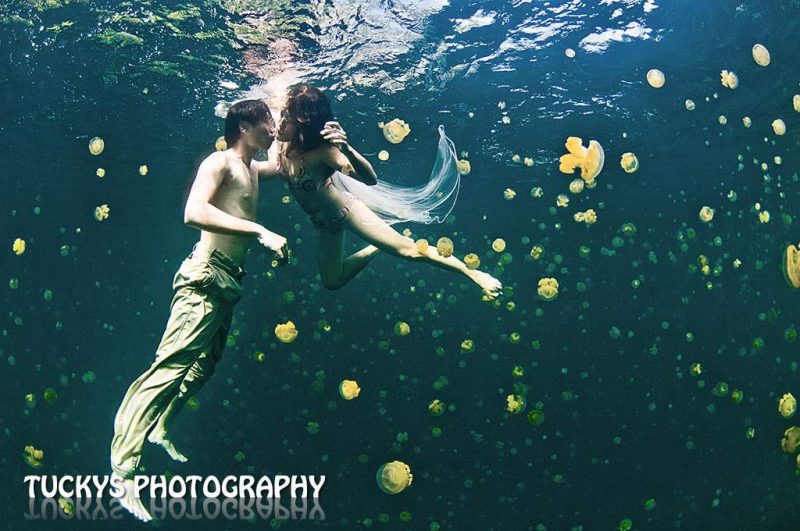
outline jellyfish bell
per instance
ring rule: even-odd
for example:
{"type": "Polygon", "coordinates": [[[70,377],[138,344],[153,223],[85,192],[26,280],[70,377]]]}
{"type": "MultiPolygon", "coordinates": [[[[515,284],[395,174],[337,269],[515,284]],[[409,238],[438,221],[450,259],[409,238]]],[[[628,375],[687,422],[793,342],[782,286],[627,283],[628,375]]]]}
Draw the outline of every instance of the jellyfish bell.
{"type": "Polygon", "coordinates": [[[25,252],[26,248],[26,241],[20,238],[16,238],[12,244],[12,248],[13,252],[17,255],[21,255],[25,252]]]}
{"type": "Polygon", "coordinates": [[[494,251],[499,253],[504,251],[506,247],[506,242],[501,238],[496,238],[492,243],[492,248],[494,251]]]}
{"type": "Polygon", "coordinates": [[[461,159],[456,161],[456,167],[459,174],[464,176],[469,174],[471,171],[471,165],[468,159],[461,159]]]}
{"type": "Polygon", "coordinates": [[[795,413],[797,408],[797,402],[794,396],[790,393],[785,393],[779,401],[778,407],[779,411],[783,418],[788,418],[792,417],[795,413]]]}
{"type": "Polygon", "coordinates": [[[437,242],[437,251],[439,255],[446,258],[452,256],[454,249],[454,245],[451,239],[445,237],[441,237],[437,242]]]}
{"type": "Polygon", "coordinates": [[[744,116],[742,120],[743,124],[745,128],[749,128],[752,124],[752,120],[747,116],[744,116]]]}
{"type": "Polygon", "coordinates": [[[377,470],[376,479],[379,488],[385,493],[394,495],[400,493],[411,485],[413,480],[413,476],[409,466],[403,462],[399,461],[393,461],[383,465],[377,470]]]}
{"type": "Polygon", "coordinates": [[[639,164],[637,157],[631,152],[626,152],[621,156],[620,164],[623,170],[627,173],[632,173],[638,170],[639,164]]]}
{"type": "Polygon", "coordinates": [[[517,395],[511,394],[507,396],[507,404],[506,408],[508,412],[515,415],[520,413],[525,410],[526,404],[526,398],[522,395],[517,395]]]}
{"type": "Polygon", "coordinates": [[[566,48],[565,51],[565,56],[568,58],[574,58],[576,55],[576,53],[574,49],[570,48],[566,48]]]}
{"type": "Polygon", "coordinates": [[[601,171],[604,163],[604,152],[602,147],[596,140],[590,140],[588,147],[582,146],[582,139],[578,137],[568,137],[565,146],[569,152],[559,158],[559,170],[564,173],[569,174],[574,172],[576,168],[581,168],[581,178],[588,184],[594,181],[601,171]]]}
{"type": "Polygon", "coordinates": [[[347,400],[351,400],[355,398],[359,395],[361,390],[356,381],[344,379],[339,386],[339,392],[341,397],[347,400]]]}
{"type": "Polygon", "coordinates": [[[793,97],[793,107],[796,112],[800,112],[800,94],[795,94],[793,97]]]}
{"type": "Polygon", "coordinates": [[[685,108],[689,111],[693,111],[695,108],[696,107],[694,101],[690,99],[686,99],[685,102],[685,108]]]}
{"type": "Polygon", "coordinates": [[[721,82],[723,86],[732,89],[738,88],[738,76],[733,72],[726,70],[721,70],[721,82]]]}
{"type": "Polygon", "coordinates": [[[585,186],[585,182],[581,179],[575,179],[570,182],[569,188],[570,192],[574,194],[578,194],[583,191],[585,186]]]}
{"type": "Polygon", "coordinates": [[[403,141],[403,140],[410,132],[410,126],[402,120],[396,118],[382,125],[383,134],[386,140],[393,144],[397,144],[403,141]]]}
{"type": "Polygon", "coordinates": [[[755,62],[760,66],[765,67],[770,64],[770,54],[767,48],[761,44],[755,44],[752,49],[752,55],[755,62]]]}
{"type": "Polygon", "coordinates": [[[473,253],[468,253],[464,258],[464,263],[468,270],[476,270],[480,265],[480,260],[477,254],[473,253]]]}
{"type": "Polygon", "coordinates": [[[657,69],[652,69],[647,72],[646,77],[648,83],[654,88],[661,88],[665,83],[665,78],[664,73],[657,69]]]}
{"type": "Polygon", "coordinates": [[[785,430],[781,442],[781,447],[784,452],[792,454],[797,452],[800,445],[800,427],[793,426],[785,430]]]}
{"type": "Polygon", "coordinates": [[[516,197],[516,193],[512,188],[508,188],[504,190],[503,194],[505,199],[508,200],[512,200],[516,197]]]}
{"type": "Polygon", "coordinates": [[[713,219],[715,211],[711,208],[707,206],[703,206],[700,211],[698,216],[701,221],[705,223],[709,222],[713,219]]]}
{"type": "Polygon", "coordinates": [[[378,154],[378,159],[381,161],[385,161],[389,160],[390,157],[389,152],[385,150],[381,150],[378,154]]]}
{"type": "Polygon", "coordinates": [[[297,338],[299,333],[292,321],[288,321],[285,323],[280,323],[275,326],[274,333],[278,340],[283,343],[291,343],[297,338]]]}
{"type": "Polygon", "coordinates": [[[782,119],[776,119],[771,124],[774,131],[776,135],[781,136],[785,134],[786,130],[786,125],[782,119]]]}
{"type": "Polygon", "coordinates": [[[537,288],[537,293],[540,298],[545,301],[553,301],[558,295],[558,290],[559,286],[557,280],[554,278],[541,278],[538,283],[537,288]]]}
{"type": "Polygon", "coordinates": [[[102,138],[98,137],[94,137],[89,141],[88,148],[91,154],[96,156],[102,153],[104,149],[104,142],[102,138]]]}

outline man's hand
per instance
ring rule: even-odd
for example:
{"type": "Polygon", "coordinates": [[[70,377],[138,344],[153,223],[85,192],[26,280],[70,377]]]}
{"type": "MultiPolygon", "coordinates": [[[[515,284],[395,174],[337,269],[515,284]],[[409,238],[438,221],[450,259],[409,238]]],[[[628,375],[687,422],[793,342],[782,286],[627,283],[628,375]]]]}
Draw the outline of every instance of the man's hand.
{"type": "Polygon", "coordinates": [[[262,233],[258,235],[258,242],[275,253],[279,262],[285,263],[290,258],[291,254],[286,238],[265,229],[262,233]]]}
{"type": "Polygon", "coordinates": [[[337,121],[328,121],[323,129],[320,133],[322,135],[323,139],[329,142],[335,147],[341,150],[344,150],[348,148],[347,137],[346,133],[337,121]]]}

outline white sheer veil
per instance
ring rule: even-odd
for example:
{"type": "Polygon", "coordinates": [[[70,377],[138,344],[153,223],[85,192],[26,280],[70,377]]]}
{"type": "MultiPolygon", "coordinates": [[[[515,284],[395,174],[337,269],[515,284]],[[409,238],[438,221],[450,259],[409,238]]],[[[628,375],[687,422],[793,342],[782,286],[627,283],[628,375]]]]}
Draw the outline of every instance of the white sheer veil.
{"type": "Polygon", "coordinates": [[[370,186],[338,172],[334,172],[333,181],[338,190],[351,193],[363,202],[384,221],[390,224],[409,222],[414,222],[427,224],[443,222],[454,207],[460,187],[460,175],[457,170],[457,154],[453,143],[445,134],[444,128],[441,124],[438,128],[439,138],[436,159],[428,182],[414,186],[402,186],[379,179],[376,185],[370,186]]]}

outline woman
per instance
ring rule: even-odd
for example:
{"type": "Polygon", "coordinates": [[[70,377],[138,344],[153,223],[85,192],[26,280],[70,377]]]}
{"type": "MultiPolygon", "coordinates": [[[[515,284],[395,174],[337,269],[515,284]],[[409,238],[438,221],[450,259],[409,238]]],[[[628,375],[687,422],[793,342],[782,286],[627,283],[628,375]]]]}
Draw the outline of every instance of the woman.
{"type": "Polygon", "coordinates": [[[275,143],[268,162],[260,164],[261,177],[280,177],[286,180],[296,200],[311,218],[318,236],[317,262],[323,285],[332,290],[341,288],[362,270],[379,251],[410,260],[425,262],[437,267],[462,274],[480,286],[486,295],[494,299],[503,287],[500,282],[487,273],[469,269],[455,256],[441,257],[435,246],[420,249],[415,242],[394,230],[389,223],[404,221],[430,222],[435,219],[443,221],[442,208],[454,203],[458,180],[455,165],[455,150],[440,127],[440,157],[431,180],[420,188],[402,188],[378,181],[375,171],[365,158],[349,145],[345,131],[333,118],[329,100],[319,89],[303,84],[290,89],[282,110],[275,143]],[[347,257],[344,256],[344,234],[350,230],[370,245],[347,257]],[[444,186],[454,179],[456,188],[444,186]]]}

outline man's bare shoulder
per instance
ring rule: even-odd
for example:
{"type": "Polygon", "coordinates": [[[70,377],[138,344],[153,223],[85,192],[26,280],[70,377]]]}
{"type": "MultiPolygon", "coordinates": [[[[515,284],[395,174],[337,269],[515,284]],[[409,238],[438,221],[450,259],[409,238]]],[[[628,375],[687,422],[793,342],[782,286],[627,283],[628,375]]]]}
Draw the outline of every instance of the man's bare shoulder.
{"type": "Polygon", "coordinates": [[[201,162],[199,172],[217,174],[221,177],[225,177],[230,171],[230,159],[227,154],[227,150],[225,151],[216,151],[208,156],[201,162]]]}

